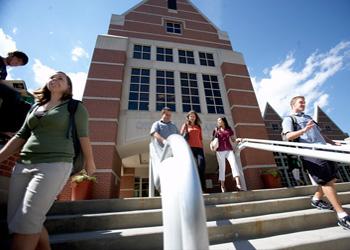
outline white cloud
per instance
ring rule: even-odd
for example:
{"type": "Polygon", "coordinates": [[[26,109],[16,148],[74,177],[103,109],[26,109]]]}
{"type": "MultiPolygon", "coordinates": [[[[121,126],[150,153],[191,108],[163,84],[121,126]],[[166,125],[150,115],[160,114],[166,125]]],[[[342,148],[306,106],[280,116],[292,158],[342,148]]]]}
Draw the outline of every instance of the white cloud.
{"type": "MultiPolygon", "coordinates": [[[[52,68],[48,66],[43,64],[39,59],[34,59],[33,71],[34,73],[34,78],[38,88],[44,85],[47,81],[51,75],[58,71],[58,70],[52,68]]],[[[73,98],[81,100],[82,98],[85,87],[87,77],[87,73],[83,72],[64,72],[71,78],[73,85],[73,98]]]]}
{"type": "MultiPolygon", "coordinates": [[[[8,53],[9,52],[17,50],[16,43],[11,36],[10,36],[6,34],[5,33],[1,27],[0,30],[0,55],[4,57],[6,57],[8,53]]],[[[11,80],[15,78],[11,75],[11,68],[8,68],[7,72],[8,74],[6,78],[7,80],[11,80]]]]}
{"type": "Polygon", "coordinates": [[[327,52],[323,53],[316,52],[310,55],[306,60],[303,68],[298,72],[294,67],[296,60],[293,54],[288,54],[283,62],[275,65],[270,69],[264,71],[268,77],[262,79],[258,79],[252,76],[252,82],[258,98],[260,108],[263,112],[268,101],[278,113],[283,116],[290,112],[289,101],[293,96],[302,95],[306,97],[307,104],[307,108],[306,112],[311,113],[314,106],[317,105],[323,108],[327,107],[329,96],[322,88],[328,79],[333,76],[338,72],[344,69],[350,58],[349,54],[350,50],[350,41],[341,42],[327,52]]]}
{"type": "Polygon", "coordinates": [[[0,55],[5,56],[7,56],[7,53],[16,50],[16,43],[11,36],[10,36],[6,34],[5,33],[1,27],[0,29],[0,55]]]}
{"type": "Polygon", "coordinates": [[[18,30],[18,29],[19,28],[15,27],[12,29],[12,33],[16,35],[18,30]]]}
{"type": "Polygon", "coordinates": [[[82,48],[80,47],[76,47],[72,50],[71,55],[72,53],[72,59],[73,61],[77,61],[81,58],[89,58],[89,57],[88,53],[82,48]]]}
{"type": "Polygon", "coordinates": [[[82,100],[83,95],[85,87],[87,77],[87,73],[83,72],[77,72],[75,73],[67,73],[68,75],[71,79],[73,83],[73,95],[75,99],[82,100]]]}
{"type": "Polygon", "coordinates": [[[38,59],[34,59],[34,63],[32,68],[34,73],[34,79],[37,84],[37,86],[38,88],[44,85],[52,74],[54,74],[57,70],[45,65],[38,59]]]}

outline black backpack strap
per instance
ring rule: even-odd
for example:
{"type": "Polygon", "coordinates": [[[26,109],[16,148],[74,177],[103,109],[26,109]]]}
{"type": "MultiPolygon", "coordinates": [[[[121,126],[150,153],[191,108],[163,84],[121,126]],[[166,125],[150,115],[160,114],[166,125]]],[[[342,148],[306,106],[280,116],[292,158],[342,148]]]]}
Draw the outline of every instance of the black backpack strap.
{"type": "Polygon", "coordinates": [[[76,135],[76,131],[75,114],[77,109],[80,102],[80,101],[74,99],[70,99],[68,103],[67,110],[68,108],[69,116],[69,124],[68,129],[66,135],[67,138],[71,138],[70,137],[74,132],[76,135]]]}
{"type": "Polygon", "coordinates": [[[297,131],[298,130],[297,127],[297,120],[295,116],[296,115],[290,115],[289,117],[291,118],[293,127],[293,131],[297,131]]]}

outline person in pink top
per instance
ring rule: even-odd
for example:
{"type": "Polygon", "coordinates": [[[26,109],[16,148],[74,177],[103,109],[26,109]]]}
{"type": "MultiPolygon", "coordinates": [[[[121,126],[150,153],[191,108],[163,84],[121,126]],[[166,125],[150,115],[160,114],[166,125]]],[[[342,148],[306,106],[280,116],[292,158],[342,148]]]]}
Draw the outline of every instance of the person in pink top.
{"type": "Polygon", "coordinates": [[[219,146],[216,151],[217,160],[219,165],[219,180],[221,183],[221,188],[222,192],[225,192],[225,176],[226,158],[231,166],[232,171],[232,175],[236,183],[236,187],[238,191],[243,191],[241,183],[242,183],[242,178],[244,178],[243,173],[241,167],[237,162],[234,153],[232,145],[232,140],[234,133],[230,126],[229,126],[226,117],[221,117],[217,119],[217,126],[213,132],[213,137],[217,137],[219,141],[219,146]]]}
{"type": "Polygon", "coordinates": [[[186,117],[186,121],[182,126],[180,132],[181,135],[187,134],[187,140],[191,149],[195,159],[198,167],[198,171],[200,179],[202,190],[204,193],[205,191],[205,160],[203,148],[202,138],[202,134],[201,121],[198,115],[195,111],[192,110],[187,113],[186,117]]]}

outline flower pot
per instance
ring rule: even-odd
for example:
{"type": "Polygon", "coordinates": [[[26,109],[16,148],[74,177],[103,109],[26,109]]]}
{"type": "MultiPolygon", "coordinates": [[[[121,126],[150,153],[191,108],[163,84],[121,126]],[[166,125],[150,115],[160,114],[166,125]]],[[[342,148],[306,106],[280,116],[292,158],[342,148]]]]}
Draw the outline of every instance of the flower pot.
{"type": "Polygon", "coordinates": [[[281,182],[281,177],[279,176],[275,176],[271,174],[261,174],[261,177],[265,188],[278,188],[282,187],[281,182]]]}
{"type": "Polygon", "coordinates": [[[71,199],[72,201],[79,200],[86,200],[91,199],[92,195],[92,190],[93,184],[94,182],[87,180],[83,180],[82,182],[76,183],[78,182],[73,182],[72,185],[72,192],[71,199]]]}

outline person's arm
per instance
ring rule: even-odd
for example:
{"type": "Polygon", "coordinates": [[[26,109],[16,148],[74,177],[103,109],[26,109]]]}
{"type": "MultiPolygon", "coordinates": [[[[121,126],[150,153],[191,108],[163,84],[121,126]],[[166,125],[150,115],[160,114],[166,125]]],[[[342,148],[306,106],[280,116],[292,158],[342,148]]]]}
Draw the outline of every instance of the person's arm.
{"type": "MultiPolygon", "coordinates": [[[[290,141],[300,137],[301,136],[316,125],[315,124],[311,119],[306,125],[305,127],[299,130],[295,131],[289,131],[285,132],[286,138],[290,141]]],[[[284,127],[283,125],[285,124],[282,124],[283,128],[284,127]]],[[[290,125],[292,126],[292,122],[290,125]]]]}
{"type": "Polygon", "coordinates": [[[185,131],[186,123],[185,123],[181,126],[180,132],[181,136],[185,131]]]}
{"type": "Polygon", "coordinates": [[[80,137],[79,139],[81,146],[82,151],[84,156],[85,166],[85,170],[87,171],[88,175],[92,175],[96,170],[92,149],[89,137],[80,137]]]}
{"type": "Polygon", "coordinates": [[[341,143],[337,142],[334,141],[329,138],[325,135],[321,133],[322,137],[324,138],[326,142],[332,145],[341,146],[341,143]]]}
{"type": "Polygon", "coordinates": [[[87,170],[88,175],[92,175],[96,170],[96,168],[92,151],[92,149],[89,136],[88,127],[88,113],[84,105],[80,103],[79,104],[77,110],[75,114],[76,128],[84,158],[84,165],[86,172],[87,170]]]}
{"type": "Polygon", "coordinates": [[[158,132],[155,132],[151,135],[156,139],[161,143],[164,144],[166,143],[166,139],[161,136],[158,132]]]}
{"type": "Polygon", "coordinates": [[[0,162],[2,162],[4,161],[14,154],[20,152],[21,149],[24,144],[25,144],[26,140],[22,138],[16,136],[12,138],[8,141],[8,142],[0,151],[0,162]]]}

